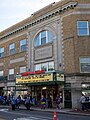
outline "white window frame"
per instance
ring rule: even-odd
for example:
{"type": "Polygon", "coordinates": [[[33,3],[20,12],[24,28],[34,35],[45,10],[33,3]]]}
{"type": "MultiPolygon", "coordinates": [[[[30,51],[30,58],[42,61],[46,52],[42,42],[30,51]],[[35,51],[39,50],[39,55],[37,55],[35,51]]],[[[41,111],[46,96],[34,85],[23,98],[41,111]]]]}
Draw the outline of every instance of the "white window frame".
{"type": "Polygon", "coordinates": [[[87,21],[77,21],[77,28],[78,36],[88,36],[89,34],[89,22],[87,21]],[[81,27],[80,29],[79,25],[79,22],[87,22],[87,28],[86,28],[81,27]],[[82,29],[80,30],[85,29],[87,29],[87,34],[79,34],[79,30],[82,29]]]}
{"type": "Polygon", "coordinates": [[[14,73],[14,69],[9,69],[9,75],[13,75],[14,73]]]}
{"type": "Polygon", "coordinates": [[[22,73],[26,72],[26,66],[22,66],[21,68],[20,66],[20,73],[22,73]],[[23,70],[22,71],[22,69],[23,69],[23,70]]]}
{"type": "Polygon", "coordinates": [[[90,73],[90,71],[82,71],[81,68],[81,64],[87,64],[85,66],[87,67],[88,64],[90,64],[90,57],[80,57],[79,59],[80,63],[79,61],[80,65],[80,73],[90,73]]]}
{"type": "Polygon", "coordinates": [[[2,54],[3,53],[3,56],[0,57],[0,58],[4,57],[4,48],[3,46],[1,49],[0,47],[0,54],[2,54]],[[2,50],[3,48],[3,52],[2,53],[2,50]]]}
{"type": "Polygon", "coordinates": [[[26,50],[27,49],[23,50],[21,48],[22,46],[27,44],[27,43],[26,39],[22,39],[24,40],[20,40],[20,50],[21,52],[26,50]],[[26,44],[22,44],[21,42],[25,40],[26,42],[26,44]]]}
{"type": "MultiPolygon", "coordinates": [[[[10,56],[11,54],[15,54],[10,52],[12,51],[10,50],[15,50],[15,44],[13,43],[9,45],[9,52],[10,56]],[[12,45],[13,45],[13,49],[10,48],[11,46],[12,45]]],[[[16,51],[14,51],[14,52],[15,52],[16,51]]]]}

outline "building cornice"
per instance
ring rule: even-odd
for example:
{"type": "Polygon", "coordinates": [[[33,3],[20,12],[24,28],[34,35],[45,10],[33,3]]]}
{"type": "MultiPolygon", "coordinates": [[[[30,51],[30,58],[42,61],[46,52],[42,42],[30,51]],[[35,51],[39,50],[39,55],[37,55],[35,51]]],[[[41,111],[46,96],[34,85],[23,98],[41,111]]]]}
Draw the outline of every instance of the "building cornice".
{"type": "MultiPolygon", "coordinates": [[[[10,36],[18,33],[24,31],[33,26],[35,26],[35,25],[47,20],[51,18],[61,14],[71,9],[73,9],[77,6],[78,2],[70,2],[66,4],[59,8],[54,10],[55,11],[49,12],[49,13],[44,15],[40,17],[39,16],[37,20],[33,20],[33,21],[24,25],[23,25],[17,29],[14,30],[6,34],[0,36],[0,40],[2,40],[8,37],[10,37],[10,36]]],[[[35,16],[34,15],[33,13],[31,17],[35,16]]]]}

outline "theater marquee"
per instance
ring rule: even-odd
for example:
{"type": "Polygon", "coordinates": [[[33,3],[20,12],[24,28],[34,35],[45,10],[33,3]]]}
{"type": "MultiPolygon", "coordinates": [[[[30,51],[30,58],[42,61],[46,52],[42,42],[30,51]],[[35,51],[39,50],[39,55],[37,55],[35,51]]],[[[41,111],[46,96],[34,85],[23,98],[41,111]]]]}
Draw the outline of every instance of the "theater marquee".
{"type": "Polygon", "coordinates": [[[47,73],[49,74],[39,74],[35,75],[23,76],[17,76],[16,79],[16,84],[21,83],[29,83],[42,82],[53,81],[53,74],[51,73],[47,73]]]}

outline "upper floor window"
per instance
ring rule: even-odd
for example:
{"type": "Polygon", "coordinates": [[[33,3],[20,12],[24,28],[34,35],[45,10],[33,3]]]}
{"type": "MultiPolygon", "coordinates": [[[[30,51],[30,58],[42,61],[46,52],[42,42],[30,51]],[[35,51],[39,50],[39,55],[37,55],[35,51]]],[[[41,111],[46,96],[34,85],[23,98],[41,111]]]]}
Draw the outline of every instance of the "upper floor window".
{"type": "Polygon", "coordinates": [[[78,36],[85,36],[89,35],[89,25],[88,21],[77,21],[77,25],[78,29],[77,27],[78,31],[78,36]]]}
{"type": "Polygon", "coordinates": [[[22,66],[24,67],[20,67],[20,73],[22,73],[26,72],[26,66],[22,66]]]}
{"type": "Polygon", "coordinates": [[[4,57],[4,47],[0,48],[0,58],[3,57],[4,57]]]}
{"type": "Polygon", "coordinates": [[[39,70],[52,71],[54,70],[54,62],[52,61],[53,62],[48,62],[40,64],[35,65],[35,71],[39,70]]]}
{"type": "Polygon", "coordinates": [[[90,73],[90,57],[81,57],[80,60],[80,72],[85,73],[90,73]]]}
{"type": "Polygon", "coordinates": [[[9,80],[14,80],[14,69],[9,69],[9,80]]]}
{"type": "Polygon", "coordinates": [[[52,41],[53,41],[53,36],[51,32],[49,31],[45,31],[47,30],[40,32],[37,36],[35,40],[35,46],[43,45],[52,41]]]}
{"type": "Polygon", "coordinates": [[[26,40],[24,39],[25,40],[21,40],[20,43],[20,51],[25,51],[26,49],[26,40]]]}
{"type": "Polygon", "coordinates": [[[12,44],[10,44],[9,49],[10,54],[14,54],[14,43],[12,44]]]}

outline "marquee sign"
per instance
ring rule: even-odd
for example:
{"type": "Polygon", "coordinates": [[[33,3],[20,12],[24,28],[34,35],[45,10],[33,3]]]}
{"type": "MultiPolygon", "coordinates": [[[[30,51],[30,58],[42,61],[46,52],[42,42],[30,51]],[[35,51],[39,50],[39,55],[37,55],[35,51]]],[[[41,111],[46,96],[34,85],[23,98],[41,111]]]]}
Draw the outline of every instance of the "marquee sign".
{"type": "Polygon", "coordinates": [[[53,74],[51,73],[47,73],[49,74],[38,74],[34,75],[22,76],[17,76],[16,79],[16,84],[21,83],[29,83],[42,82],[52,81],[53,79],[53,74]]]}

